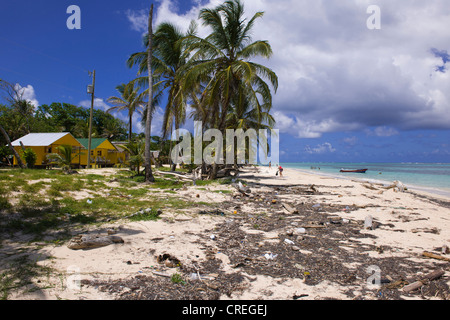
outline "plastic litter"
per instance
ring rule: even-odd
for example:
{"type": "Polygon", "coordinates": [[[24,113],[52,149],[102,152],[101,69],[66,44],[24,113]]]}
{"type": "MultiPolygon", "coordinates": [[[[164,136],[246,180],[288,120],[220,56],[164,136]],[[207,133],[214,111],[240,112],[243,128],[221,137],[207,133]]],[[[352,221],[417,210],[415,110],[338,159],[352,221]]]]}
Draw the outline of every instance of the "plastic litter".
{"type": "Polygon", "coordinates": [[[364,225],[364,229],[373,229],[373,220],[372,215],[371,217],[370,215],[365,217],[364,225]]]}
{"type": "Polygon", "coordinates": [[[267,253],[263,256],[268,260],[273,260],[279,255],[275,254],[275,255],[271,253],[267,253]]]}
{"type": "Polygon", "coordinates": [[[87,202],[88,204],[92,204],[92,200],[90,199],[88,199],[87,202]]]}
{"type": "Polygon", "coordinates": [[[284,242],[288,244],[292,244],[291,245],[295,243],[291,240],[287,239],[285,239],[284,242]]]}

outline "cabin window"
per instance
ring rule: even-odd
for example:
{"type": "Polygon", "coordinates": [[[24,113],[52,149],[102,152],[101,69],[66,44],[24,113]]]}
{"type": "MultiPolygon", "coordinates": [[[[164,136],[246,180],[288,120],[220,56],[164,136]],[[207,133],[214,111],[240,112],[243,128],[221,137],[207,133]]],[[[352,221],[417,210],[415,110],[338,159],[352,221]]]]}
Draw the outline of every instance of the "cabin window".
{"type": "Polygon", "coordinates": [[[94,154],[94,152],[95,151],[91,150],[91,156],[95,155],[94,154]]]}
{"type": "Polygon", "coordinates": [[[97,156],[102,156],[102,151],[100,150],[97,151],[97,156]]]}
{"type": "Polygon", "coordinates": [[[51,147],[47,147],[46,149],[46,153],[52,153],[52,148],[51,147]]]}

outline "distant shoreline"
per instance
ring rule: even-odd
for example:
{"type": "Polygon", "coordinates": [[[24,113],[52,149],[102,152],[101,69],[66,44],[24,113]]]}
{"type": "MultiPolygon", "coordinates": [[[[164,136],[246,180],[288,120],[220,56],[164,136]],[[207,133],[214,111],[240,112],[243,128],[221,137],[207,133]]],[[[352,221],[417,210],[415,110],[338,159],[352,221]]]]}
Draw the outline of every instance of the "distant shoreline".
{"type": "MultiPolygon", "coordinates": [[[[329,177],[338,179],[349,180],[353,180],[361,182],[367,182],[381,184],[385,186],[391,185],[393,181],[384,180],[380,179],[376,179],[364,178],[355,174],[355,177],[345,177],[335,174],[324,172],[309,171],[307,170],[296,168],[287,168],[290,169],[295,170],[299,172],[316,175],[329,177]]],[[[435,195],[443,196],[450,199],[450,189],[438,188],[433,188],[426,186],[417,185],[406,183],[404,184],[410,189],[416,191],[429,193],[435,195]]]]}

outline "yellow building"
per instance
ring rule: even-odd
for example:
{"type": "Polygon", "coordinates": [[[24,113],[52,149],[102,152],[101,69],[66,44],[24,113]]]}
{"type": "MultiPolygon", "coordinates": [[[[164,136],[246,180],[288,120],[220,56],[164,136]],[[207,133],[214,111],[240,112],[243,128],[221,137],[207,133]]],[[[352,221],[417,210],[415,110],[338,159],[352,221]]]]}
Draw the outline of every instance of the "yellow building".
{"type": "MultiPolygon", "coordinates": [[[[100,167],[107,166],[113,166],[118,163],[125,162],[125,153],[118,150],[108,139],[104,138],[91,138],[91,159],[90,161],[92,166],[100,167]]],[[[87,158],[88,140],[87,138],[79,139],[78,140],[84,147],[86,152],[81,155],[81,160],[80,162],[82,166],[87,166],[87,158]]]]}
{"type": "MultiPolygon", "coordinates": [[[[16,151],[20,154],[22,150],[22,145],[26,148],[31,148],[37,154],[36,166],[44,166],[48,164],[47,155],[53,153],[58,153],[57,146],[68,145],[72,146],[72,154],[83,152],[84,146],[68,132],[63,132],[61,133],[30,133],[12,142],[12,145],[16,151]]],[[[72,161],[72,165],[80,165],[80,157],[75,157],[72,161]]],[[[18,165],[17,160],[14,156],[14,165],[18,165]]]]}

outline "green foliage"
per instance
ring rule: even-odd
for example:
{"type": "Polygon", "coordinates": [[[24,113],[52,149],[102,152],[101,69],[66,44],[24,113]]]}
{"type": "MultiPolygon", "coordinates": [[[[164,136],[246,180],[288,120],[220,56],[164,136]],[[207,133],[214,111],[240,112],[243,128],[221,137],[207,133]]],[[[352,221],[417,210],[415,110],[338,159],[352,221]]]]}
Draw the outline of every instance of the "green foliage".
{"type": "Polygon", "coordinates": [[[78,153],[72,154],[72,146],[68,145],[62,145],[55,148],[57,149],[59,153],[54,153],[47,155],[47,160],[48,158],[51,162],[55,163],[66,172],[70,172],[71,170],[71,161],[83,153],[78,153]]]}
{"type": "Polygon", "coordinates": [[[137,171],[138,176],[140,172],[140,166],[144,163],[145,141],[143,140],[136,140],[138,141],[134,141],[130,142],[123,146],[124,149],[130,154],[129,163],[131,168],[137,171]]]}
{"type": "Polygon", "coordinates": [[[186,283],[186,282],[183,278],[181,274],[177,273],[174,273],[171,277],[171,281],[172,283],[185,285],[186,283]]]}
{"type": "MultiPolygon", "coordinates": [[[[67,103],[53,103],[49,105],[44,104],[36,108],[28,102],[21,100],[17,101],[11,101],[9,105],[0,105],[0,122],[11,140],[11,142],[29,133],[50,132],[70,132],[77,138],[84,138],[88,137],[89,122],[89,109],[72,105],[67,103]]],[[[105,112],[98,109],[94,109],[93,116],[93,126],[92,131],[94,137],[105,137],[110,139],[125,140],[127,135],[124,122],[105,112]]],[[[7,148],[2,147],[7,144],[4,138],[0,133],[0,161],[10,153],[7,148]]]]}
{"type": "Polygon", "coordinates": [[[22,156],[24,159],[26,163],[28,168],[33,168],[35,164],[37,159],[37,155],[35,151],[34,150],[30,148],[26,148],[23,152],[22,150],[22,156]]]}

